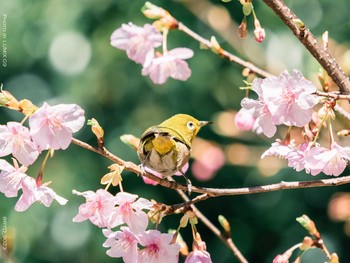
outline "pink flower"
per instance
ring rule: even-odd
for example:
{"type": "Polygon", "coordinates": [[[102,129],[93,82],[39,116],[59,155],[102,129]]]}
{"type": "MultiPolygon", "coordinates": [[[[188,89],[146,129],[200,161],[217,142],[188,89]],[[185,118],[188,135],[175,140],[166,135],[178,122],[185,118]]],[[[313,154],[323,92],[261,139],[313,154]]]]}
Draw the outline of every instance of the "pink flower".
{"type": "Polygon", "coordinates": [[[200,250],[194,249],[196,250],[191,251],[187,257],[186,258],[185,263],[212,263],[212,261],[209,253],[205,250],[200,250]]]}
{"type": "Polygon", "coordinates": [[[339,145],[335,142],[333,142],[330,149],[323,148],[323,150],[316,153],[310,154],[307,161],[310,168],[329,175],[339,176],[345,169],[350,158],[350,147],[343,147],[339,145]]]}
{"type": "Polygon", "coordinates": [[[94,224],[101,228],[106,227],[114,227],[114,225],[110,222],[116,211],[115,208],[116,201],[116,197],[111,194],[103,189],[100,189],[95,192],[91,191],[79,192],[73,189],[73,194],[81,195],[86,198],[86,203],[80,205],[78,214],[73,218],[73,222],[81,222],[88,219],[94,224]]]}
{"type": "Polygon", "coordinates": [[[287,154],[286,157],[288,160],[288,166],[293,168],[298,172],[304,169],[307,173],[311,173],[312,175],[316,175],[320,173],[324,167],[324,164],[321,162],[315,163],[313,160],[314,156],[317,156],[321,154],[328,149],[324,148],[317,145],[312,147],[308,143],[304,143],[300,145],[295,149],[287,154]]]}
{"type": "Polygon", "coordinates": [[[4,193],[6,197],[13,197],[17,196],[19,188],[20,190],[22,186],[21,184],[23,179],[24,178],[28,176],[25,173],[25,172],[27,168],[23,166],[20,168],[18,168],[18,165],[15,161],[15,167],[14,167],[4,160],[0,160],[0,192],[4,193]]]}
{"type": "Polygon", "coordinates": [[[54,199],[61,205],[65,205],[68,200],[56,194],[51,188],[47,187],[50,182],[43,184],[38,186],[36,180],[33,178],[28,176],[22,179],[22,191],[23,191],[22,195],[19,199],[15,206],[15,211],[22,212],[26,210],[35,202],[39,202],[48,207],[49,207],[54,199]]]}
{"type": "Polygon", "coordinates": [[[256,119],[253,128],[257,133],[263,133],[268,137],[272,137],[276,131],[276,125],[284,124],[290,126],[295,126],[302,127],[311,121],[313,112],[313,108],[317,103],[317,98],[312,94],[316,91],[316,87],[310,81],[306,80],[298,70],[294,70],[291,76],[287,71],[282,72],[279,77],[268,77],[264,79],[255,79],[252,84],[252,89],[259,95],[257,100],[246,98],[242,100],[241,105],[244,109],[253,111],[253,114],[256,119]]]}
{"type": "Polygon", "coordinates": [[[42,151],[50,148],[55,150],[60,149],[66,149],[72,141],[72,134],[81,129],[85,121],[84,112],[77,104],[62,104],[54,106],[50,106],[45,102],[42,107],[37,110],[29,119],[30,133],[34,142],[39,146],[42,151]]]}
{"type": "Polygon", "coordinates": [[[149,65],[154,57],[154,48],[161,46],[162,42],[162,35],[157,31],[155,27],[149,24],[146,24],[142,27],[137,26],[130,23],[128,24],[124,24],[119,28],[112,33],[111,38],[111,45],[115,47],[126,51],[128,57],[132,60],[145,66],[149,65]]]}
{"type": "Polygon", "coordinates": [[[173,235],[171,234],[164,234],[156,230],[148,230],[150,231],[143,232],[139,239],[139,243],[146,248],[140,250],[138,261],[140,263],[165,263],[163,262],[172,263],[178,263],[178,254],[180,249],[180,245],[176,243],[172,243],[173,235]]]}
{"type": "Polygon", "coordinates": [[[106,252],[108,256],[117,258],[122,257],[125,263],[136,263],[138,260],[138,236],[131,232],[128,227],[121,227],[121,231],[113,232],[107,229],[103,229],[103,233],[107,238],[103,245],[105,247],[110,247],[110,249],[106,252]]]}
{"type": "Polygon", "coordinates": [[[16,122],[8,122],[7,125],[0,125],[0,157],[5,156],[11,154],[23,165],[28,166],[32,164],[37,158],[39,154],[38,147],[32,140],[30,134],[29,129],[21,124],[16,122]]]}
{"type": "Polygon", "coordinates": [[[180,80],[184,81],[188,79],[191,75],[191,71],[184,59],[190,59],[193,55],[193,51],[187,48],[176,48],[171,50],[164,54],[158,57],[153,59],[151,65],[145,66],[142,70],[142,75],[144,76],[149,75],[153,83],[158,84],[164,84],[169,77],[180,80]]]}
{"type": "Polygon", "coordinates": [[[311,121],[313,110],[312,108],[317,104],[316,96],[312,94],[316,91],[316,86],[310,81],[305,79],[300,71],[294,69],[291,75],[286,71],[284,71],[277,77],[269,77],[265,79],[262,84],[263,94],[264,100],[268,106],[270,112],[273,117],[273,121],[276,125],[283,124],[290,126],[295,126],[302,127],[311,121]]]}
{"type": "Polygon", "coordinates": [[[290,143],[279,140],[276,140],[276,142],[272,143],[270,148],[263,153],[261,157],[262,159],[266,157],[267,156],[277,156],[281,158],[286,158],[287,155],[295,149],[294,141],[291,141],[290,143]]]}
{"type": "Polygon", "coordinates": [[[115,213],[112,220],[114,226],[117,226],[126,223],[133,232],[137,233],[141,232],[145,230],[148,224],[148,218],[146,213],[141,210],[145,209],[148,210],[152,208],[153,204],[149,201],[143,198],[136,199],[139,196],[124,192],[120,192],[116,194],[116,203],[117,205],[115,213]]]}
{"type": "Polygon", "coordinates": [[[309,150],[310,149],[308,143],[304,143],[300,145],[293,151],[289,152],[286,156],[286,157],[288,160],[288,166],[294,168],[297,172],[302,171],[305,167],[305,157],[306,157],[309,150]]]}
{"type": "Polygon", "coordinates": [[[252,113],[252,112],[247,110],[243,108],[241,108],[235,115],[234,119],[234,123],[237,128],[242,131],[248,131],[252,130],[254,123],[256,119],[252,113]]]}
{"type": "Polygon", "coordinates": [[[253,89],[257,94],[259,99],[255,100],[249,98],[245,98],[241,101],[241,105],[245,110],[252,111],[253,116],[256,118],[253,128],[258,134],[261,133],[270,138],[275,134],[277,130],[270,111],[264,99],[263,94],[262,86],[264,79],[255,79],[252,84],[253,89]]]}

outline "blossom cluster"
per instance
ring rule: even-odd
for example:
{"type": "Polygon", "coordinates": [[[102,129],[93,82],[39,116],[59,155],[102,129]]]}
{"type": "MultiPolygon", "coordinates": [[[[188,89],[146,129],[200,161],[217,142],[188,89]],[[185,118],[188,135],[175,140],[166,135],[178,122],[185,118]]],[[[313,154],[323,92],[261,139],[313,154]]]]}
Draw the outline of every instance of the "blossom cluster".
{"type": "Polygon", "coordinates": [[[309,143],[303,143],[296,147],[293,142],[288,144],[278,141],[273,143],[271,147],[263,153],[262,158],[266,156],[277,156],[288,160],[288,166],[294,168],[298,172],[304,170],[312,175],[316,175],[322,172],[327,175],[339,176],[345,169],[350,158],[350,147],[342,147],[334,141],[331,144],[330,149],[314,144],[313,142],[309,143]]]}
{"type": "Polygon", "coordinates": [[[111,38],[111,45],[115,47],[126,51],[128,58],[143,66],[142,71],[143,76],[149,76],[153,83],[158,84],[164,84],[169,77],[175,79],[185,81],[191,76],[191,70],[185,60],[191,58],[193,55],[193,50],[186,48],[175,48],[171,50],[167,50],[166,46],[163,43],[166,36],[166,34],[162,35],[157,28],[150,24],[146,24],[142,27],[130,23],[128,24],[124,24],[112,33],[111,38]],[[159,47],[163,44],[163,53],[157,52],[156,53],[155,48],[159,47]]]}
{"type": "Polygon", "coordinates": [[[52,182],[42,183],[42,174],[35,179],[26,174],[27,167],[35,162],[39,155],[45,150],[52,149],[50,150],[66,149],[72,141],[72,134],[78,131],[83,125],[85,121],[84,112],[78,105],[72,104],[62,104],[54,106],[44,103],[42,107],[36,109],[34,113],[29,116],[29,128],[25,127],[22,123],[14,122],[9,122],[5,125],[0,125],[0,158],[12,154],[14,163],[14,167],[5,160],[0,160],[0,192],[4,193],[6,197],[17,197],[19,189],[22,189],[22,194],[15,206],[15,211],[24,211],[35,202],[40,202],[46,206],[50,206],[54,199],[62,205],[66,204],[67,200],[60,196],[47,186],[52,182]],[[23,165],[20,168],[18,162],[23,165]]]}
{"type": "MultiPolygon", "coordinates": [[[[277,130],[276,126],[282,124],[289,126],[303,127],[312,121],[315,123],[320,122],[320,129],[324,120],[333,117],[332,104],[327,104],[319,110],[317,115],[312,109],[318,102],[314,94],[316,88],[310,81],[306,80],[298,70],[294,70],[291,75],[286,71],[282,72],[280,76],[254,80],[252,84],[252,90],[256,92],[258,96],[257,101],[246,97],[241,102],[242,108],[237,114],[235,120],[236,126],[243,130],[253,130],[268,137],[274,136],[277,130]]],[[[304,142],[297,146],[287,135],[285,140],[278,140],[271,145],[271,147],[262,154],[262,158],[269,156],[277,156],[288,160],[288,166],[293,168],[298,172],[304,170],[312,175],[316,175],[322,172],[327,175],[339,176],[345,169],[350,158],[350,147],[343,147],[337,144],[333,139],[331,127],[329,128],[331,135],[330,148],[323,147],[316,143],[317,135],[312,134],[304,137],[304,142]]]]}
{"type": "Polygon", "coordinates": [[[258,96],[257,100],[249,98],[244,98],[241,103],[242,109],[245,113],[246,116],[249,115],[253,116],[254,121],[248,128],[252,127],[257,133],[261,133],[270,138],[274,136],[277,130],[276,126],[283,124],[290,126],[302,127],[310,122],[312,118],[313,108],[318,102],[316,97],[314,94],[316,91],[316,86],[310,81],[305,79],[300,71],[294,69],[291,75],[286,71],[284,71],[277,77],[273,76],[263,79],[255,79],[252,84],[252,89],[258,96]]]}
{"type": "Polygon", "coordinates": [[[173,239],[173,234],[162,233],[157,230],[146,230],[148,223],[148,219],[147,214],[142,210],[148,210],[152,209],[153,205],[150,201],[132,194],[125,192],[118,192],[115,196],[102,189],[100,189],[95,192],[89,191],[83,192],[73,191],[74,194],[80,195],[86,197],[86,203],[82,204],[79,209],[79,213],[73,218],[73,222],[80,222],[88,219],[94,224],[103,229],[103,232],[107,239],[103,245],[104,247],[108,247],[107,255],[117,258],[122,257],[124,262],[128,263],[147,262],[177,262],[180,247],[173,239]],[[120,230],[114,232],[110,229],[121,225],[120,230]]]}
{"type": "MultiPolygon", "coordinates": [[[[178,262],[179,256],[180,246],[175,234],[163,233],[155,229],[147,230],[148,222],[148,216],[144,210],[154,211],[154,204],[146,199],[140,198],[136,195],[125,192],[118,192],[115,196],[103,189],[100,189],[95,192],[91,191],[80,192],[73,190],[74,194],[85,197],[86,201],[84,204],[80,205],[78,214],[73,219],[74,222],[81,222],[87,220],[100,228],[107,239],[102,246],[109,248],[106,253],[111,257],[122,258],[124,262],[128,263],[147,262],[151,263],[174,262],[178,262]],[[115,231],[111,230],[116,227],[120,228],[115,231]]],[[[205,249],[205,243],[200,247],[194,247],[193,251],[188,254],[185,262],[189,263],[200,262],[211,262],[209,253],[205,249]],[[205,261],[198,261],[198,259],[205,259],[205,261]]]]}

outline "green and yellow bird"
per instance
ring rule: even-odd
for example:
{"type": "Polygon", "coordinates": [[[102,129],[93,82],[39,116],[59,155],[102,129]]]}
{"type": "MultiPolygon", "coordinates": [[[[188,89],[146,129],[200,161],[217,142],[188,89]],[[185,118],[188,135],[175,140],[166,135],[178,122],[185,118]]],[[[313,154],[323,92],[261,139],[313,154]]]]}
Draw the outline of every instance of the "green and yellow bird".
{"type": "Polygon", "coordinates": [[[171,176],[178,172],[179,172],[185,177],[190,192],[191,183],[182,170],[183,166],[188,162],[191,154],[192,142],[201,128],[211,122],[205,121],[200,121],[189,115],[183,114],[177,114],[158,125],[153,126],[147,129],[140,138],[140,142],[138,146],[137,153],[143,167],[147,167],[158,173],[163,177],[171,176]]]}

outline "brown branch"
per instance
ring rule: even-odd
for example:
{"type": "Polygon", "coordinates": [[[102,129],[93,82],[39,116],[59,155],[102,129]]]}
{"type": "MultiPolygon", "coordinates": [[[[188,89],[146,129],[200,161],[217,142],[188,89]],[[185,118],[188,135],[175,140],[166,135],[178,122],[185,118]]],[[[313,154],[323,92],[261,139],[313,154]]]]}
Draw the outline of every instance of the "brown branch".
{"type": "MultiPolygon", "coordinates": [[[[237,188],[208,188],[192,186],[191,190],[194,192],[204,194],[208,194],[208,197],[243,195],[261,193],[272,192],[282,190],[306,188],[327,187],[337,186],[350,183],[350,176],[344,176],[335,178],[318,180],[283,182],[260,186],[237,188]]],[[[77,139],[73,139],[73,143],[79,146],[102,155],[111,160],[125,167],[125,169],[140,175],[145,176],[155,181],[166,188],[187,191],[187,185],[180,184],[166,179],[162,179],[150,173],[146,173],[137,165],[131,162],[127,162],[111,153],[105,148],[99,149],[77,139]]]]}
{"type": "Polygon", "coordinates": [[[342,94],[350,94],[350,81],[344,72],[340,67],[333,56],[329,52],[317,39],[306,27],[299,28],[296,22],[295,24],[295,19],[299,19],[286,5],[283,0],[263,0],[280,18],[290,29],[293,33],[323,67],[334,82],[338,85],[339,89],[342,94]]]}
{"type": "Polygon", "coordinates": [[[315,95],[328,98],[330,99],[339,100],[350,100],[350,95],[341,94],[338,92],[329,92],[317,91],[316,90],[315,95]]]}

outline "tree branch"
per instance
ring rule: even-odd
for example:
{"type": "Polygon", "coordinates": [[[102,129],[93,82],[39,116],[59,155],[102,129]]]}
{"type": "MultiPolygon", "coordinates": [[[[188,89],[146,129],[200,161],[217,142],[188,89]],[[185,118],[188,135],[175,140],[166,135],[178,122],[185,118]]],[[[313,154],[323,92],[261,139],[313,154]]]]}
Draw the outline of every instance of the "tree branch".
{"type": "MultiPolygon", "coordinates": [[[[258,186],[238,188],[209,188],[192,186],[191,188],[192,192],[204,194],[208,195],[206,199],[210,197],[225,196],[242,195],[271,192],[282,190],[306,188],[327,187],[337,186],[350,183],[350,176],[344,176],[335,178],[318,180],[283,182],[273,184],[258,186]]],[[[140,175],[145,176],[155,181],[166,188],[187,191],[187,185],[180,184],[166,179],[162,179],[150,173],[144,171],[137,165],[131,162],[127,162],[109,152],[106,148],[100,149],[93,147],[86,143],[74,138],[72,142],[77,145],[84,148],[102,155],[126,168],[125,169],[140,175]]],[[[204,200],[204,198],[196,200],[196,202],[204,200]]]]}
{"type": "Polygon", "coordinates": [[[263,0],[280,18],[290,29],[293,33],[323,67],[334,82],[338,85],[339,89],[342,94],[350,94],[350,81],[344,72],[340,67],[333,56],[329,52],[316,38],[306,27],[299,28],[295,22],[295,19],[299,19],[286,5],[283,0],[263,0]]]}

